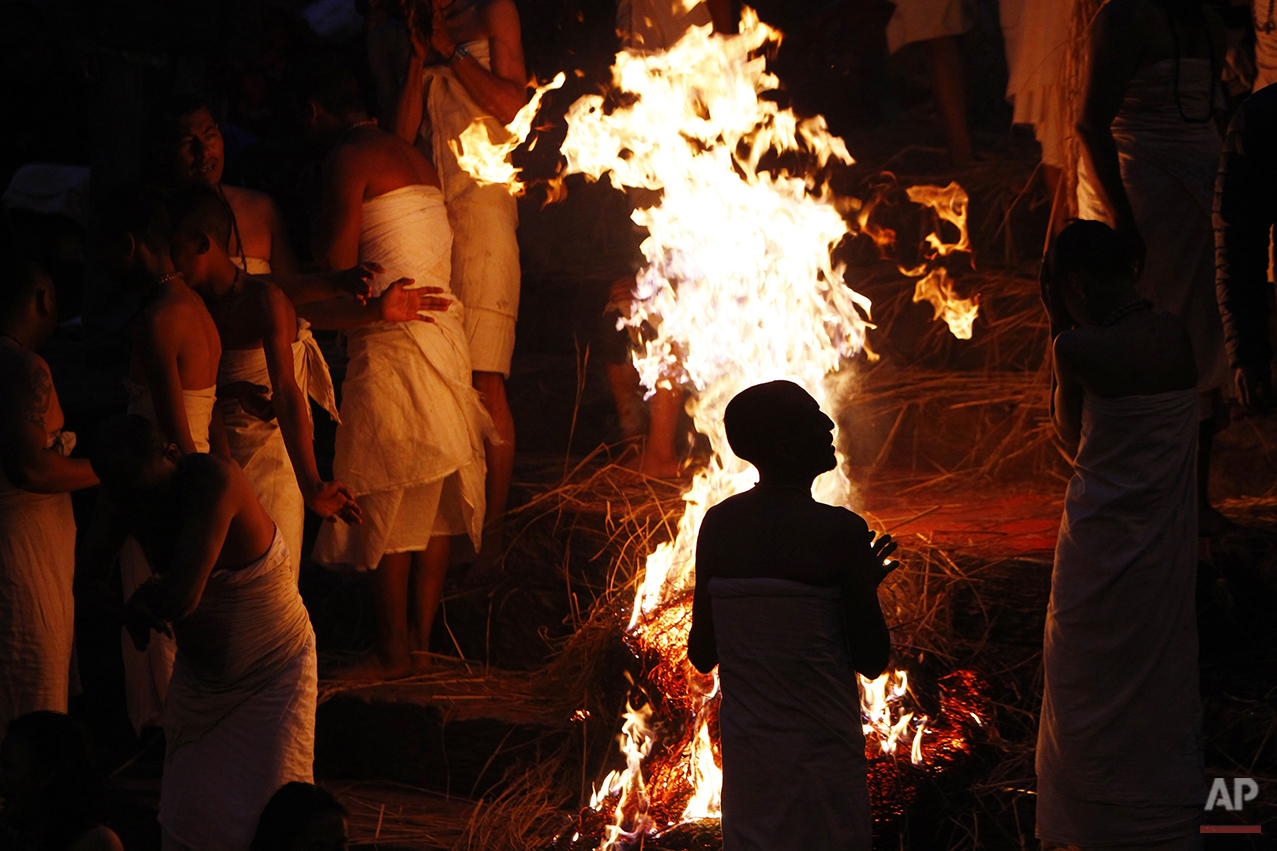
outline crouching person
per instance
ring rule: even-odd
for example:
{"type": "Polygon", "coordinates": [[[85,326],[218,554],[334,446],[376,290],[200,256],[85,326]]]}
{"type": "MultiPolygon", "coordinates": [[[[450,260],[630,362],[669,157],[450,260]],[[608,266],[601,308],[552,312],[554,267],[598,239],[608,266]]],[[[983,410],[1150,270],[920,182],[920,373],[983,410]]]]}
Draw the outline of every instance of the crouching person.
{"type": "Polygon", "coordinates": [[[153,630],[174,636],[178,648],[163,721],[167,744],[160,802],[165,849],[249,849],[258,815],[278,786],[291,781],[311,782],[317,690],[315,636],[289,567],[287,547],[277,527],[262,508],[242,470],[232,460],[200,453],[185,454],[162,439],[156,427],[140,416],[124,415],[105,421],[96,432],[90,460],[108,495],[110,519],[94,530],[96,547],[119,546],[129,534],[139,542],[158,578],[140,586],[125,606],[126,627],[139,647],[145,647],[153,630]]]}

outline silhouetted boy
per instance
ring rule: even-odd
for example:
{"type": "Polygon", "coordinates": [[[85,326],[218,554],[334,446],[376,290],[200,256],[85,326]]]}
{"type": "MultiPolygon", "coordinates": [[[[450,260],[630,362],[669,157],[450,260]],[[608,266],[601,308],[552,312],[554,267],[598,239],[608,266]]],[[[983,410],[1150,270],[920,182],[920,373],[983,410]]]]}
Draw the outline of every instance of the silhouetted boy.
{"type": "Polygon", "coordinates": [[[695,667],[706,674],[718,664],[723,693],[720,715],[723,774],[722,798],[724,851],[782,851],[786,849],[870,849],[871,829],[865,751],[855,673],[875,678],[887,667],[890,641],[875,590],[896,564],[887,560],[896,547],[888,535],[875,540],[864,519],[843,508],[817,503],[810,494],[814,478],[836,466],[831,421],[801,387],[785,380],[748,387],[734,398],[725,411],[726,432],[733,451],[759,469],[759,485],[708,510],[698,538],[696,587],[688,656],[695,667]]]}

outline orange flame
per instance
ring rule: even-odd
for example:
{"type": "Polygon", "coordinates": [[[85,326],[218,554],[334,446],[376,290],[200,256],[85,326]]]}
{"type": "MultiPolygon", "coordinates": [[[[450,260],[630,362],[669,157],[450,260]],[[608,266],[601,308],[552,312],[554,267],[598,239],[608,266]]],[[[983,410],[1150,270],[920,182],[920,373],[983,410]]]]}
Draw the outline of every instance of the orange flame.
{"type": "Polygon", "coordinates": [[[973,324],[978,312],[978,294],[969,299],[959,299],[955,294],[952,283],[945,268],[938,267],[917,282],[912,299],[914,303],[929,301],[935,310],[935,319],[945,321],[954,337],[965,340],[971,339],[973,332],[973,324]]]}
{"type": "Polygon", "coordinates": [[[509,138],[499,142],[492,141],[486,124],[479,119],[472,123],[461,133],[459,140],[449,140],[449,144],[461,168],[481,184],[505,184],[515,196],[523,195],[526,187],[520,178],[521,171],[510,162],[510,154],[525,141],[532,129],[532,123],[546,92],[561,87],[567,77],[561,71],[552,81],[536,88],[534,95],[506,128],[509,138]]]}

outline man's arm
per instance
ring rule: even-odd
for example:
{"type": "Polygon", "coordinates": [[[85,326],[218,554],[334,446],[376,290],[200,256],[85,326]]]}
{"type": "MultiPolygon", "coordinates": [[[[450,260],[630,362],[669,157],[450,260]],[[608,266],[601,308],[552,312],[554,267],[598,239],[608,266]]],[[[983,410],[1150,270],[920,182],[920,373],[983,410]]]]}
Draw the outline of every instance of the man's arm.
{"type": "Polygon", "coordinates": [[[86,459],[65,457],[56,450],[46,446],[45,421],[57,398],[48,367],[40,357],[31,353],[14,352],[0,379],[0,462],[5,476],[14,487],[34,493],[61,493],[94,486],[98,481],[86,459]]]}
{"type": "MultiPolygon", "coordinates": [[[[489,47],[491,71],[469,55],[452,62],[453,71],[477,105],[506,125],[512,122],[527,101],[526,93],[528,81],[521,41],[521,26],[516,6],[512,0],[497,0],[483,7],[485,23],[490,34],[489,47]]],[[[436,47],[445,59],[454,55],[456,44],[444,44],[436,47]]],[[[443,35],[447,37],[446,26],[443,35]]]]}
{"type": "Polygon", "coordinates": [[[271,243],[271,251],[269,260],[272,271],[284,274],[296,274],[298,270],[298,263],[292,250],[290,240],[281,214],[274,200],[268,196],[263,196],[269,227],[271,243]]]}
{"type": "Polygon", "coordinates": [[[1139,66],[1141,54],[1137,48],[1142,42],[1134,1],[1108,3],[1099,11],[1091,28],[1091,53],[1083,106],[1077,129],[1090,172],[1103,200],[1113,216],[1115,228],[1122,233],[1138,240],[1133,211],[1122,179],[1117,148],[1110,126],[1119,111],[1129,84],[1139,66]]]}
{"type": "MultiPolygon", "coordinates": [[[[218,561],[231,523],[237,511],[233,477],[240,471],[229,469],[235,462],[210,456],[200,456],[200,469],[188,473],[187,486],[182,498],[181,519],[169,568],[158,581],[141,586],[134,595],[150,614],[167,623],[179,620],[193,612],[198,605],[207,581],[218,561]]],[[[128,606],[132,608],[140,604],[131,598],[128,606]]]]}
{"type": "Polygon", "coordinates": [[[708,585],[712,575],[712,562],[715,545],[712,516],[708,514],[702,522],[696,545],[696,574],[691,628],[689,632],[687,653],[688,659],[697,670],[707,675],[718,663],[713,617],[712,600],[708,591],[708,585]]]}
{"type": "Polygon", "coordinates": [[[428,287],[405,288],[414,282],[408,278],[396,280],[380,297],[362,302],[346,297],[310,303],[300,306],[296,311],[315,328],[325,330],[348,330],[377,322],[434,321],[429,315],[422,315],[422,311],[447,311],[453,300],[443,295],[442,288],[428,287]]]}
{"type": "Polygon", "coordinates": [[[1216,186],[1214,221],[1216,245],[1216,286],[1230,364],[1237,372],[1238,391],[1244,404],[1261,409],[1272,408],[1271,364],[1273,354],[1269,334],[1268,271],[1270,234],[1277,217],[1277,197],[1271,189],[1277,182],[1277,133],[1272,132],[1277,118],[1277,99],[1271,91],[1255,94],[1237,113],[1229,127],[1216,186]]]}
{"type": "Polygon", "coordinates": [[[369,298],[372,280],[384,270],[378,263],[365,262],[348,269],[307,274],[272,274],[256,276],[279,287],[294,306],[345,296],[352,296],[362,301],[369,298]]]}
{"type": "Polygon", "coordinates": [[[886,669],[890,655],[890,636],[877,595],[877,590],[881,582],[898,564],[889,558],[897,547],[888,534],[875,539],[862,517],[848,512],[850,516],[845,539],[852,555],[850,567],[842,587],[842,605],[851,665],[856,672],[870,679],[875,679],[886,669]]]}
{"type": "Polygon", "coordinates": [[[359,240],[362,222],[362,204],[367,181],[357,160],[357,154],[345,145],[338,145],[328,156],[323,164],[321,209],[313,247],[316,259],[329,270],[353,268],[358,262],[359,240]]]}
{"type": "Polygon", "coordinates": [[[339,482],[326,483],[320,478],[313,452],[313,430],[306,397],[296,383],[292,345],[296,336],[296,314],[284,293],[276,287],[266,284],[263,289],[264,329],[263,344],[267,368],[273,390],[272,402],[294,472],[307,505],[325,519],[339,517],[349,523],[359,522],[360,517],[353,495],[339,482]]]}
{"type": "Polygon", "coordinates": [[[190,432],[177,360],[178,342],[182,333],[181,323],[145,315],[135,341],[153,402],[157,424],[165,438],[179,447],[185,455],[198,451],[190,432]]]}
{"type": "Polygon", "coordinates": [[[1052,422],[1058,436],[1068,447],[1075,448],[1080,441],[1083,401],[1083,387],[1076,370],[1077,355],[1075,333],[1065,332],[1056,337],[1053,347],[1053,386],[1050,407],[1052,422]]]}

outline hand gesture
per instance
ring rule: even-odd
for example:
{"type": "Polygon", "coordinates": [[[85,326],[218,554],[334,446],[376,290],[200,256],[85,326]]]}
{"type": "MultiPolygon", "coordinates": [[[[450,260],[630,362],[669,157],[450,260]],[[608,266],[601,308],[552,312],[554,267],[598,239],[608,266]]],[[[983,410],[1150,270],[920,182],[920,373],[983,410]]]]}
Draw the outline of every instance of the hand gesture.
{"type": "Polygon", "coordinates": [[[273,407],[272,396],[268,387],[245,381],[227,383],[218,388],[218,397],[223,398],[229,398],[237,401],[245,412],[263,421],[268,422],[275,419],[276,413],[273,407]]]}
{"type": "Polygon", "coordinates": [[[384,268],[378,263],[371,261],[365,261],[350,269],[345,270],[339,273],[337,281],[339,287],[342,291],[351,295],[361,304],[365,304],[371,296],[371,281],[378,275],[384,273],[384,268]]]}
{"type": "Polygon", "coordinates": [[[404,12],[406,25],[410,39],[412,56],[418,66],[423,63],[430,50],[430,31],[423,26],[431,19],[424,15],[421,7],[429,0],[404,0],[404,12]]]}
{"type": "Polygon", "coordinates": [[[333,522],[339,519],[350,525],[362,524],[362,512],[357,504],[353,495],[345,485],[338,481],[322,482],[318,488],[306,498],[306,504],[326,521],[333,522]]]}
{"type": "Polygon", "coordinates": [[[385,322],[421,321],[434,322],[433,318],[422,314],[426,311],[446,311],[451,305],[451,299],[437,297],[445,291],[440,288],[430,287],[408,288],[414,281],[410,278],[402,278],[392,283],[379,299],[379,319],[385,322]]]}
{"type": "Polygon", "coordinates": [[[899,562],[889,558],[897,550],[897,544],[889,534],[884,534],[874,539],[874,533],[870,531],[870,546],[871,556],[869,560],[869,581],[872,582],[872,586],[875,590],[889,574],[899,567],[899,562]]]}
{"type": "Polygon", "coordinates": [[[438,54],[445,61],[451,58],[456,50],[456,44],[449,33],[446,19],[443,11],[446,4],[441,0],[429,0],[432,15],[430,37],[430,45],[438,54]]]}
{"type": "Polygon", "coordinates": [[[172,638],[173,634],[170,625],[151,610],[149,598],[156,581],[152,579],[140,585],[124,606],[124,616],[125,626],[136,648],[140,652],[146,649],[151,631],[160,632],[172,638]]]}
{"type": "Polygon", "coordinates": [[[1273,412],[1275,400],[1271,372],[1267,365],[1247,366],[1235,369],[1235,381],[1239,399],[1248,410],[1261,414],[1273,412]]]}

